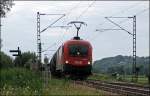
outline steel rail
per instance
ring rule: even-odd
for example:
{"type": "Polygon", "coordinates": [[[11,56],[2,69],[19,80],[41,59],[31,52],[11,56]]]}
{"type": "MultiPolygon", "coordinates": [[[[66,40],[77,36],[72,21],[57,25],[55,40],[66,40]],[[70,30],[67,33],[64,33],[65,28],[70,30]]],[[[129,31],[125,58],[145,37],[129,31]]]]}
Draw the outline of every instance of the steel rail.
{"type": "Polygon", "coordinates": [[[111,83],[99,81],[97,80],[98,81],[91,80],[87,80],[85,81],[75,81],[75,83],[90,87],[103,90],[106,91],[112,92],[113,93],[117,93],[118,95],[121,94],[119,95],[134,96],[150,96],[150,92],[149,88],[142,87],[140,86],[141,87],[137,86],[134,86],[126,84],[127,85],[123,84],[121,86],[120,82],[119,84],[115,83],[111,83]]]}

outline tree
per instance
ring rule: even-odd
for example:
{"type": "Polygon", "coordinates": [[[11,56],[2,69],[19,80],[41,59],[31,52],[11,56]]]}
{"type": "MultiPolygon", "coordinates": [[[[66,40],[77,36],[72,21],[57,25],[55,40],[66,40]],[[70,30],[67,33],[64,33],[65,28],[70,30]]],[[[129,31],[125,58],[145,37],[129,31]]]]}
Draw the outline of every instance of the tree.
{"type": "Polygon", "coordinates": [[[13,61],[11,57],[7,55],[3,52],[0,52],[0,57],[1,55],[0,62],[0,70],[2,68],[6,68],[13,67],[14,63],[13,65],[13,61]]]}
{"type": "Polygon", "coordinates": [[[14,0],[0,0],[0,18],[3,17],[5,17],[7,12],[10,11],[10,10],[14,4],[13,1],[14,0]]]}
{"type": "Polygon", "coordinates": [[[28,69],[31,63],[35,63],[37,58],[35,53],[31,52],[24,52],[24,54],[23,52],[21,57],[16,57],[14,61],[15,65],[17,66],[24,67],[28,67],[28,69]],[[20,63],[20,61],[21,61],[21,62],[20,63]]]}
{"type": "Polygon", "coordinates": [[[108,67],[107,72],[107,73],[111,74],[115,72],[116,71],[114,67],[108,67]]]}
{"type": "MultiPolygon", "coordinates": [[[[2,27],[1,22],[1,18],[6,17],[6,13],[9,11],[10,11],[10,10],[14,4],[13,1],[14,0],[0,0],[0,53],[1,51],[2,44],[1,41],[2,43],[1,34],[1,25],[2,27]]],[[[0,58],[1,58],[1,57],[0,56],[0,58]]]]}

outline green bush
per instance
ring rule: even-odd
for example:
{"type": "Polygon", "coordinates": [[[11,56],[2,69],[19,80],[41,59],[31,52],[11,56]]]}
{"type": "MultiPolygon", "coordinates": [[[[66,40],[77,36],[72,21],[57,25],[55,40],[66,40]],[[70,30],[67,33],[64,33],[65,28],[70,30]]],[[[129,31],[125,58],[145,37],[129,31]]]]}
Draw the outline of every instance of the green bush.
{"type": "Polygon", "coordinates": [[[13,67],[14,63],[13,65],[13,61],[11,57],[7,55],[3,52],[0,52],[0,69],[3,68],[8,68],[13,67]]]}
{"type": "Polygon", "coordinates": [[[35,63],[37,58],[35,53],[33,52],[26,52],[22,53],[21,59],[20,57],[16,57],[14,61],[15,65],[21,67],[25,67],[29,69],[30,68],[30,64],[33,63],[35,63]]]}

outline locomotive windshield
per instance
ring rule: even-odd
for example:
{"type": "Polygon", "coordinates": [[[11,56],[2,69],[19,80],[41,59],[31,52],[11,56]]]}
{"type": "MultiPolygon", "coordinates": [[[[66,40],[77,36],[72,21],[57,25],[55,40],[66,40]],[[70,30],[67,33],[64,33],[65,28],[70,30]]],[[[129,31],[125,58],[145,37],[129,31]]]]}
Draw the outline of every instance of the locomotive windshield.
{"type": "Polygon", "coordinates": [[[72,56],[87,56],[88,54],[88,47],[84,45],[70,45],[69,48],[69,55],[72,56]]]}

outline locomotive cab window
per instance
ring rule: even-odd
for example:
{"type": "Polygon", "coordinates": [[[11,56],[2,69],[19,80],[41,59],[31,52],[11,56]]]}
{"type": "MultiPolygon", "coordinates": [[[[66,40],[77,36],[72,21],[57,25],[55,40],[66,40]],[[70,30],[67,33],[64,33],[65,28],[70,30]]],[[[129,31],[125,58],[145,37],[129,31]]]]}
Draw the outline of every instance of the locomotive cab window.
{"type": "Polygon", "coordinates": [[[88,46],[82,45],[70,45],[69,48],[69,55],[72,56],[87,56],[88,54],[88,46]]]}

